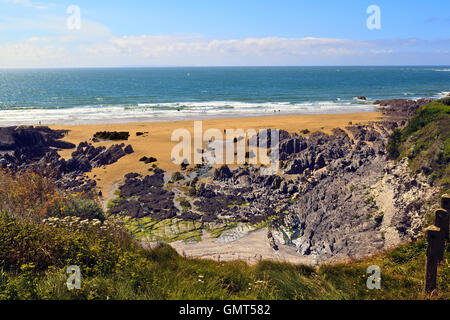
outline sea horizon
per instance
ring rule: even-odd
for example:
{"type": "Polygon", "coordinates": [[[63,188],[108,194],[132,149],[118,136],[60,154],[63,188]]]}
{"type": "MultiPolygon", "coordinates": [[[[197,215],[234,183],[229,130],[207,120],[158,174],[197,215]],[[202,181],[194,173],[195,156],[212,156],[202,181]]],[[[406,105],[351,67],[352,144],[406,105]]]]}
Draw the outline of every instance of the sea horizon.
{"type": "Polygon", "coordinates": [[[413,99],[446,97],[450,91],[450,67],[444,66],[269,66],[230,67],[139,67],[39,69],[0,69],[0,126],[17,125],[50,125],[151,122],[279,115],[326,114],[372,112],[377,110],[376,100],[400,98],[413,99]]]}

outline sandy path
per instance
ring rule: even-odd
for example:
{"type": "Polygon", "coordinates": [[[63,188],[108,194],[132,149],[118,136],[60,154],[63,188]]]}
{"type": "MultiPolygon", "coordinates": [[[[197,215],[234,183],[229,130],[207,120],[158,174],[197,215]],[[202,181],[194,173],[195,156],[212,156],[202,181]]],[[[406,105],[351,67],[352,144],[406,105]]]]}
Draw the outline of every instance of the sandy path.
{"type": "Polygon", "coordinates": [[[381,226],[381,230],[384,232],[385,240],[385,248],[391,248],[398,245],[401,241],[398,233],[395,227],[391,226],[393,216],[396,212],[394,205],[394,191],[392,186],[387,181],[387,175],[385,175],[382,180],[378,184],[377,189],[378,193],[377,198],[377,203],[380,207],[380,210],[384,212],[383,219],[381,226]]]}
{"type": "Polygon", "coordinates": [[[171,246],[175,248],[179,254],[188,257],[211,259],[218,261],[244,260],[250,264],[254,264],[261,260],[266,260],[281,261],[299,264],[314,264],[312,257],[301,256],[294,248],[280,245],[278,251],[274,251],[270,246],[267,237],[267,229],[262,229],[248,234],[248,235],[235,241],[225,244],[219,243],[205,231],[201,242],[193,244],[186,243],[183,241],[171,242],[171,246]]]}

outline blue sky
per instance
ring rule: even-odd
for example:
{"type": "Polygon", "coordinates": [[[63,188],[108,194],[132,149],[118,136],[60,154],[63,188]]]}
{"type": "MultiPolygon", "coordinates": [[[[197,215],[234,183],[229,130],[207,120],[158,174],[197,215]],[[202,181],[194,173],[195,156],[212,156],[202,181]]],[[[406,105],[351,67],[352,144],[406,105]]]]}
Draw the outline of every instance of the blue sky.
{"type": "Polygon", "coordinates": [[[359,0],[317,0],[313,1],[293,0],[229,0],[225,1],[205,0],[175,0],[155,1],[131,0],[127,1],[85,0],[60,1],[0,0],[0,67],[81,67],[104,66],[166,66],[189,65],[402,65],[450,65],[450,0],[413,1],[359,0]],[[369,16],[366,11],[370,5],[378,5],[381,13],[381,30],[369,30],[365,24],[369,16]],[[81,15],[81,30],[70,30],[66,25],[68,17],[67,8],[72,5],[79,6],[81,15]]]}

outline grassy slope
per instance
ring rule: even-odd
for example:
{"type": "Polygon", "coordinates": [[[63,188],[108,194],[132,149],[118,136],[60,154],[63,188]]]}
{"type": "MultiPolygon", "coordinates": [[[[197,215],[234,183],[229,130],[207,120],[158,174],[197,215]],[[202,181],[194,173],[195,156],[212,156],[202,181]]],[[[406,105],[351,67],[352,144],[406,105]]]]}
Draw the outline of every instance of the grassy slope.
{"type": "MultiPolygon", "coordinates": [[[[333,265],[325,265],[317,269],[307,266],[268,262],[263,262],[250,267],[243,262],[218,263],[214,261],[182,258],[171,247],[165,246],[149,251],[140,248],[128,237],[108,236],[92,227],[75,233],[69,226],[49,226],[40,223],[10,219],[3,214],[0,225],[1,244],[0,253],[0,299],[419,299],[426,298],[422,293],[426,244],[424,239],[366,259],[333,265]],[[65,286],[66,276],[65,265],[79,265],[82,270],[82,289],[69,292],[65,286]],[[382,290],[368,290],[366,286],[366,268],[371,265],[378,265],[382,272],[382,290]]],[[[440,289],[434,297],[449,299],[449,281],[450,269],[447,265],[441,268],[438,281],[440,289]]],[[[445,259],[449,259],[448,246],[445,259]]]]}
{"type": "Polygon", "coordinates": [[[414,172],[421,171],[429,177],[430,182],[440,185],[443,192],[448,192],[450,187],[450,97],[433,102],[418,109],[415,116],[411,119],[403,130],[396,130],[390,139],[388,146],[388,151],[392,159],[397,159],[403,157],[408,157],[410,162],[410,167],[414,172]]]}
{"type": "MultiPolygon", "coordinates": [[[[80,226],[79,222],[42,223],[44,218],[53,217],[78,216],[83,219],[103,219],[102,214],[93,202],[82,195],[61,195],[49,180],[32,174],[16,177],[12,177],[6,173],[0,173],[0,299],[345,299],[414,299],[431,298],[422,293],[424,275],[426,243],[423,239],[365,259],[332,265],[324,265],[319,268],[266,261],[250,267],[243,262],[222,263],[205,260],[182,258],[170,247],[164,246],[150,251],[142,249],[119,225],[96,225],[92,223],[80,226]],[[72,264],[80,266],[82,271],[82,290],[68,291],[65,285],[67,278],[65,268],[72,264]],[[377,265],[381,268],[382,276],[381,290],[368,290],[366,286],[366,268],[371,265],[377,265]]],[[[404,155],[409,156],[413,170],[432,168],[428,174],[431,180],[442,185],[444,191],[448,189],[449,173],[449,109],[444,100],[421,108],[405,129],[394,134],[390,142],[390,152],[397,157],[404,155]]],[[[434,293],[433,298],[450,299],[450,289],[449,245],[447,244],[444,264],[439,268],[438,291],[434,293]]]]}

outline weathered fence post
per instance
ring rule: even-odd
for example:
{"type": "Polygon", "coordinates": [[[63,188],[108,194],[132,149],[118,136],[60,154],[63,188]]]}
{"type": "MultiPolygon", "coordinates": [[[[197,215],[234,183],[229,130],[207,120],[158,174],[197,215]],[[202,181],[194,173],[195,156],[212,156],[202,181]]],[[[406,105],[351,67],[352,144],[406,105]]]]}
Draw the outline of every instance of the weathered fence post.
{"type": "Polygon", "coordinates": [[[441,201],[441,206],[446,212],[447,213],[440,217],[440,222],[439,220],[440,225],[437,225],[441,230],[443,232],[445,241],[449,241],[449,225],[450,205],[450,195],[446,194],[442,196],[441,201]]]}
{"type": "Polygon", "coordinates": [[[450,195],[448,194],[444,194],[441,199],[441,207],[448,211],[450,208],[450,195]]]}
{"type": "Polygon", "coordinates": [[[435,226],[439,228],[440,230],[440,235],[439,240],[435,240],[439,242],[438,263],[439,261],[439,263],[443,261],[445,248],[445,243],[448,238],[449,224],[448,212],[446,210],[442,209],[437,209],[435,212],[435,226]]]}
{"type": "Polygon", "coordinates": [[[442,234],[439,228],[435,226],[432,226],[426,229],[428,245],[427,254],[426,266],[425,281],[425,292],[429,293],[436,289],[437,281],[437,270],[439,258],[440,254],[439,253],[442,234]]]}

